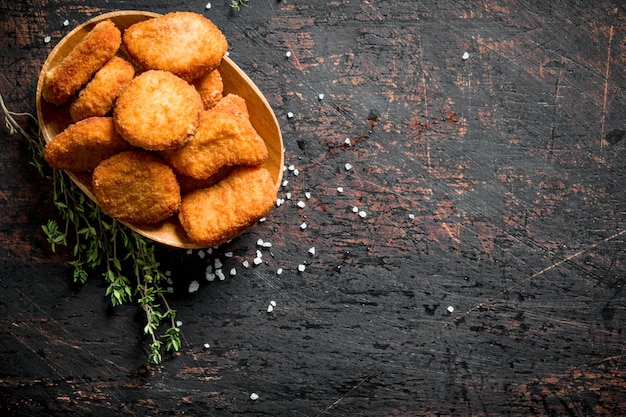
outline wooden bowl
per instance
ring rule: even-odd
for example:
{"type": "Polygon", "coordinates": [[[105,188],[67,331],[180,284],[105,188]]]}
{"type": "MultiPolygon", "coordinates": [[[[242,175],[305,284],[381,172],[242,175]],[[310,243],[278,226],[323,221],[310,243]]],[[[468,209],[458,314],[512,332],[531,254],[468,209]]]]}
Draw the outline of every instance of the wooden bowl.
{"type": "MultiPolygon", "coordinates": [[[[284,158],[282,136],[278,122],[269,104],[261,92],[244,72],[228,57],[224,57],[219,68],[224,83],[224,94],[233,93],[239,95],[246,101],[252,125],[264,140],[269,152],[269,158],[263,165],[272,174],[277,191],[282,181],[284,158]]],[[[117,11],[97,16],[75,28],[62,39],[49,55],[42,68],[37,85],[36,102],[38,119],[42,133],[46,142],[50,141],[72,123],[69,113],[69,104],[56,106],[43,100],[42,93],[44,74],[62,60],[96,24],[109,18],[122,32],[134,23],[159,16],[155,13],[142,11],[117,11]]],[[[134,231],[154,241],[167,245],[180,248],[202,248],[189,239],[182,227],[176,215],[164,221],[148,225],[125,224],[134,231]]],[[[77,175],[68,172],[69,176],[88,197],[95,201],[91,183],[91,175],[77,175]]]]}

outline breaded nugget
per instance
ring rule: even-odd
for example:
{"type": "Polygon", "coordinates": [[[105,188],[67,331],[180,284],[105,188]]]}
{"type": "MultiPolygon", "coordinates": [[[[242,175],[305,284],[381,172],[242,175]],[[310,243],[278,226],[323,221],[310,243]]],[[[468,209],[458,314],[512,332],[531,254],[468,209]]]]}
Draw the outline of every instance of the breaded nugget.
{"type": "Polygon", "coordinates": [[[214,186],[189,193],[183,197],[179,213],[179,220],[190,239],[194,242],[208,247],[218,245],[236,236],[268,213],[276,199],[276,192],[271,175],[268,170],[262,167],[237,167],[223,180],[214,186]]]}
{"type": "Polygon", "coordinates": [[[229,94],[221,100],[211,109],[203,112],[200,117],[200,123],[192,139],[183,146],[179,148],[161,153],[164,159],[174,168],[175,172],[198,179],[206,178],[216,173],[224,166],[244,165],[249,166],[261,165],[268,157],[268,150],[263,140],[251,124],[245,102],[240,96],[229,94]]]}
{"type": "Polygon", "coordinates": [[[52,168],[76,172],[86,172],[91,171],[102,161],[117,153],[131,149],[132,145],[123,139],[116,131],[111,117],[92,117],[80,121],[69,126],[45,145],[44,152],[45,159],[52,168]]]}
{"type": "Polygon", "coordinates": [[[42,91],[42,95],[45,100],[56,105],[60,105],[66,102],[87,83],[98,70],[115,55],[121,44],[121,32],[110,19],[97,24],[72,50],[58,65],[46,72],[42,91]]]}
{"type": "Polygon", "coordinates": [[[205,179],[197,179],[184,175],[177,175],[177,179],[181,190],[181,194],[183,195],[192,191],[203,188],[207,188],[214,185],[228,176],[235,167],[224,167],[215,174],[205,179]]]}
{"type": "Polygon", "coordinates": [[[189,12],[173,12],[168,14],[133,24],[124,32],[123,43],[128,54],[146,69],[157,69],[170,71],[188,81],[193,80],[218,67],[228,47],[227,40],[220,30],[208,19],[200,14],[189,12]]]}
{"type": "Polygon", "coordinates": [[[191,138],[199,123],[199,115],[203,108],[202,100],[195,88],[182,79],[167,71],[149,70],[135,77],[119,96],[114,107],[114,119],[118,132],[133,145],[149,150],[163,150],[179,147],[191,138]]]}
{"type": "Polygon", "coordinates": [[[197,79],[192,83],[199,92],[204,104],[204,108],[207,110],[215,106],[223,97],[223,81],[220,73],[218,69],[211,71],[197,79]]]}
{"type": "Polygon", "coordinates": [[[69,110],[72,120],[75,122],[89,117],[98,116],[105,116],[113,107],[115,101],[124,88],[128,85],[135,75],[135,69],[131,63],[120,57],[114,56],[99,70],[98,70],[93,78],[80,92],[77,98],[71,105],[69,110]]]}
{"type": "Polygon", "coordinates": [[[126,222],[141,224],[153,223],[166,219],[178,210],[181,200],[179,185],[171,168],[155,155],[142,150],[132,150],[117,154],[103,161],[94,170],[92,183],[94,194],[98,203],[109,216],[126,222]]]}

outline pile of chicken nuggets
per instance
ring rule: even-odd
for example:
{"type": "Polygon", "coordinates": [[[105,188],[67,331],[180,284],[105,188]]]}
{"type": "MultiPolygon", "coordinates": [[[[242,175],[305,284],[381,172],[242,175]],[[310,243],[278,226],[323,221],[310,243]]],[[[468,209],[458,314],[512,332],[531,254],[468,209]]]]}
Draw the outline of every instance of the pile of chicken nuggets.
{"type": "Polygon", "coordinates": [[[63,60],[45,74],[41,97],[47,102],[68,108],[72,123],[44,146],[44,158],[53,168],[79,173],[91,173],[93,193],[98,204],[111,217],[133,224],[152,224],[177,216],[192,243],[213,246],[236,236],[268,213],[276,197],[275,184],[270,172],[261,165],[269,158],[266,144],[251,124],[245,100],[234,94],[224,94],[222,79],[218,68],[228,46],[223,34],[211,21],[199,14],[188,12],[174,12],[130,25],[123,33],[110,19],[94,26],[63,60]]]}

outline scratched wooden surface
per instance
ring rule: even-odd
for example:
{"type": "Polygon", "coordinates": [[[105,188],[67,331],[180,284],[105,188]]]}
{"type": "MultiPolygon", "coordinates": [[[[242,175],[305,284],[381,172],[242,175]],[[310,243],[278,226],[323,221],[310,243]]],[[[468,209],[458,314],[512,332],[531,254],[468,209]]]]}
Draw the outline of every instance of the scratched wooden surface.
{"type": "MultiPolygon", "coordinates": [[[[0,0],[0,92],[11,111],[34,113],[37,74],[49,50],[74,26],[97,14],[123,8],[157,11],[189,10],[205,14],[219,26],[230,40],[230,57],[249,73],[272,105],[283,129],[288,169],[280,196],[289,199],[249,233],[207,255],[159,248],[160,260],[175,282],[170,300],[182,322],[182,351],[158,367],[146,368],[146,340],[140,335],[144,319],[134,305],[112,309],[104,297],[104,284],[96,275],[84,287],[72,284],[65,251],[50,252],[39,226],[54,215],[50,185],[28,165],[29,152],[23,139],[1,129],[0,233],[0,409],[3,415],[175,415],[318,416],[463,415],[614,416],[626,413],[625,301],[626,127],[626,9],[622,1],[563,1],[555,5],[527,0],[367,1],[253,0],[238,12],[231,11],[226,0],[207,1],[14,1],[0,0]],[[217,259],[237,275],[207,283],[204,270],[217,259]],[[241,262],[254,259],[258,238],[273,242],[261,265],[245,269],[241,262]],[[187,286],[196,279],[200,290],[190,294],[187,286]]],[[[24,117],[19,119],[27,130],[35,126],[24,117]]]]}

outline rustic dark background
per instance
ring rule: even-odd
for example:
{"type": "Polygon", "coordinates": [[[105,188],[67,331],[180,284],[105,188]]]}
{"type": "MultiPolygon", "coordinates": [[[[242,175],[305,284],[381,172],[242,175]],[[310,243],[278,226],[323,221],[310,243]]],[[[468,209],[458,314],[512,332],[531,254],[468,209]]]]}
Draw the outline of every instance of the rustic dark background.
{"type": "MultiPolygon", "coordinates": [[[[81,287],[72,283],[66,250],[51,253],[39,226],[55,216],[50,185],[28,163],[30,156],[25,141],[2,127],[0,161],[0,412],[4,415],[176,415],[317,416],[464,415],[614,416],[626,414],[625,300],[626,140],[626,7],[623,1],[439,0],[408,1],[342,0],[254,0],[235,13],[226,0],[208,1],[18,1],[0,0],[0,92],[11,111],[35,113],[35,90],[40,68],[50,50],[72,27],[100,13],[122,9],[200,12],[215,22],[229,38],[231,56],[265,93],[283,129],[287,163],[299,171],[286,170],[281,196],[293,196],[254,229],[211,254],[159,248],[159,258],[175,283],[170,301],[182,322],[182,350],[159,366],[147,367],[142,315],[135,305],[112,309],[104,296],[105,285],[97,275],[81,287]],[[217,258],[237,275],[207,283],[204,270],[217,258]],[[254,259],[258,237],[274,243],[261,265],[245,269],[241,262],[254,259]],[[187,286],[196,279],[201,287],[191,294],[187,286]]],[[[25,117],[17,118],[26,130],[36,127],[25,117]]]]}

